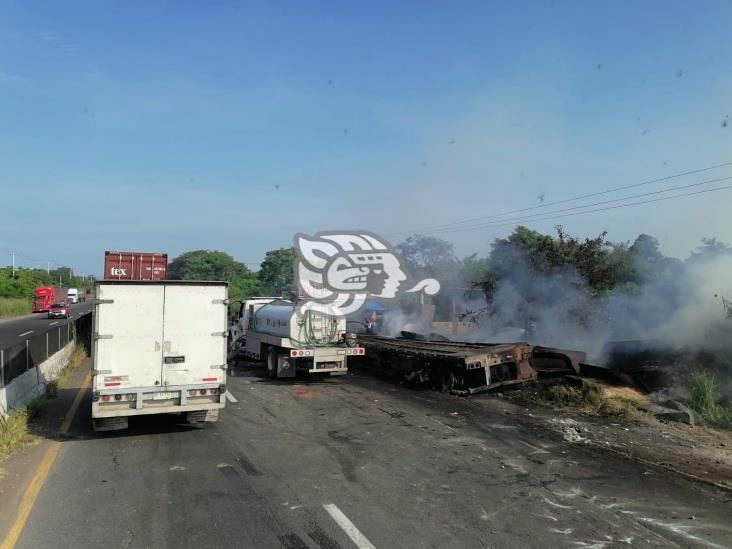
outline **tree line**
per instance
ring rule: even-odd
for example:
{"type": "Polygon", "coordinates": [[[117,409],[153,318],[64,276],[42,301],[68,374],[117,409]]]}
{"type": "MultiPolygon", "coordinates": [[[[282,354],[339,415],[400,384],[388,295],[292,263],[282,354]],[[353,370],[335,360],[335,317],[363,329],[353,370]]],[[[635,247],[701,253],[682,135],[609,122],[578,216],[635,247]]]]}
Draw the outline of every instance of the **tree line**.
{"type": "Polygon", "coordinates": [[[243,299],[254,296],[278,296],[295,289],[294,272],[295,252],[293,248],[282,248],[267,252],[258,272],[253,271],[245,264],[236,260],[229,254],[221,251],[199,250],[186,252],[178,256],[171,261],[168,268],[168,277],[173,280],[214,280],[227,281],[229,285],[229,295],[231,300],[243,299]]]}
{"type": "Polygon", "coordinates": [[[74,275],[70,267],[62,267],[48,271],[40,269],[17,267],[13,271],[12,267],[0,268],[0,298],[15,298],[32,299],[35,288],[45,286],[60,286],[81,289],[93,287],[94,277],[82,277],[74,275]]]}
{"type": "MultiPolygon", "coordinates": [[[[550,274],[569,269],[575,272],[593,295],[599,295],[618,288],[630,291],[642,286],[661,273],[672,275],[685,263],[679,259],[665,256],[661,251],[658,239],[646,234],[639,235],[633,243],[608,241],[606,231],[593,238],[579,238],[569,235],[562,226],[556,226],[556,234],[548,235],[518,225],[508,237],[494,239],[488,257],[480,258],[475,254],[459,260],[451,243],[436,237],[419,235],[411,236],[395,247],[407,263],[416,278],[427,276],[438,278],[443,284],[466,285],[483,290],[489,300],[500,279],[550,274]],[[518,272],[519,266],[525,272],[518,272]]],[[[700,244],[685,261],[693,263],[724,255],[732,255],[732,247],[714,238],[703,238],[700,244]]]]}
{"type": "MultiPolygon", "coordinates": [[[[538,276],[565,271],[572,272],[594,297],[619,289],[632,293],[652,280],[657,284],[659,277],[671,280],[682,270],[684,262],[664,255],[656,238],[646,234],[639,235],[633,242],[608,242],[606,232],[591,238],[579,238],[568,234],[561,225],[556,227],[556,234],[545,234],[518,225],[508,237],[494,239],[488,256],[479,258],[477,254],[458,259],[451,242],[432,236],[414,235],[395,246],[396,251],[403,257],[413,278],[434,277],[445,287],[480,290],[489,303],[500,281],[510,278],[520,292],[530,293],[533,279],[538,276]]],[[[241,299],[258,295],[279,295],[297,289],[294,274],[295,252],[293,248],[281,248],[267,252],[259,270],[254,271],[224,251],[199,250],[189,251],[174,258],[169,264],[168,277],[174,280],[221,280],[229,282],[231,299],[241,299]]],[[[92,277],[78,277],[67,267],[47,271],[39,269],[16,268],[14,277],[10,267],[0,268],[0,297],[31,297],[35,287],[61,284],[68,287],[91,288],[94,282],[92,277]]],[[[705,238],[685,261],[694,262],[732,253],[730,246],[714,238],[705,238]]]]}

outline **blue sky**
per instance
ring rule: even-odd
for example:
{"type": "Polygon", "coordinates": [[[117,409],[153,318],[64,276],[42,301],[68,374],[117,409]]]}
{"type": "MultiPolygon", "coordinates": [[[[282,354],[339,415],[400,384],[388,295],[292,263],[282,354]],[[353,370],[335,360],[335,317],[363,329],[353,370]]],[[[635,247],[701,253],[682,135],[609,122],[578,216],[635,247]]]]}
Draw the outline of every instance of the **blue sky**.
{"type": "MultiPolygon", "coordinates": [[[[721,122],[732,113],[732,5],[728,2],[262,2],[107,2],[3,3],[0,14],[0,251],[13,249],[36,258],[51,258],[85,272],[99,273],[105,248],[179,252],[200,248],[225,250],[242,261],[258,264],[267,249],[290,245],[293,233],[357,227],[392,235],[393,244],[416,229],[538,204],[538,194],[551,201],[732,161],[732,119],[725,129],[721,122]]],[[[590,236],[607,229],[610,240],[630,240],[643,231],[658,236],[666,253],[684,257],[704,235],[732,242],[731,189],[683,199],[528,224],[544,232],[560,221],[572,235],[590,236]]],[[[454,243],[459,254],[487,253],[491,241],[510,232],[510,225],[440,235],[454,243]]],[[[732,175],[731,167],[607,196],[611,198],[732,175]]]]}

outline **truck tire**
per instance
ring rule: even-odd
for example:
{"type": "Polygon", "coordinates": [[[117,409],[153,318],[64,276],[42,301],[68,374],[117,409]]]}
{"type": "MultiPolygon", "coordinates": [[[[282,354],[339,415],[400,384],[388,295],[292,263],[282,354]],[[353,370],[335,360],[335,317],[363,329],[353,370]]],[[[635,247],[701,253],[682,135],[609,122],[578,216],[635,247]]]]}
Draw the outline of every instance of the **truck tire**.
{"type": "Polygon", "coordinates": [[[267,377],[273,379],[277,379],[277,373],[278,353],[276,347],[270,346],[267,353],[266,364],[266,369],[267,377]]]}

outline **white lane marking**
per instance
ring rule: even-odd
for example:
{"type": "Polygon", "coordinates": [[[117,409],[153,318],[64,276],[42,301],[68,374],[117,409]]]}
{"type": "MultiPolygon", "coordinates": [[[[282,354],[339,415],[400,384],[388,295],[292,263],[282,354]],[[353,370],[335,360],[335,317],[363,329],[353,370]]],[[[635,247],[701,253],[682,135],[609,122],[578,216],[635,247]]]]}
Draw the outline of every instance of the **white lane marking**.
{"type": "Polygon", "coordinates": [[[359,549],[375,549],[375,547],[358,529],[335,504],[323,504],[324,508],[344,531],[359,549]]]}
{"type": "Polygon", "coordinates": [[[34,330],[30,330],[30,331],[25,332],[19,335],[18,337],[22,337],[30,334],[34,332],[34,330]]]}
{"type": "Polygon", "coordinates": [[[237,403],[239,401],[227,390],[225,394],[225,395],[227,399],[228,400],[233,403],[237,403]]]}
{"type": "Polygon", "coordinates": [[[53,322],[48,325],[50,326],[54,326],[52,325],[58,324],[58,321],[54,322],[53,322]]]}

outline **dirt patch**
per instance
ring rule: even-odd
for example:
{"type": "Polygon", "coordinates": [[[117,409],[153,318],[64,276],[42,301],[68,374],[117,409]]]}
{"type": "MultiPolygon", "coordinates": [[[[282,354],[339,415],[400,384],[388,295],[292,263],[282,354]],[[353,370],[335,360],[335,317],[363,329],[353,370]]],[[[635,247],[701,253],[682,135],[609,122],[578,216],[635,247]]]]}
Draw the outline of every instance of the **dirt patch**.
{"type": "MultiPolygon", "coordinates": [[[[569,385],[559,383],[529,385],[500,396],[521,405],[567,442],[618,454],[652,466],[662,467],[686,476],[732,490],[732,432],[704,426],[662,421],[638,408],[650,403],[651,397],[632,388],[613,386],[592,381],[589,390],[585,383],[569,385]]],[[[643,474],[655,474],[651,468],[643,474]]]]}
{"type": "Polygon", "coordinates": [[[606,382],[576,378],[567,383],[560,382],[544,383],[526,383],[514,391],[508,392],[503,396],[523,406],[539,406],[580,415],[632,419],[639,417],[644,413],[638,408],[650,401],[648,396],[633,388],[614,386],[606,382]]]}

